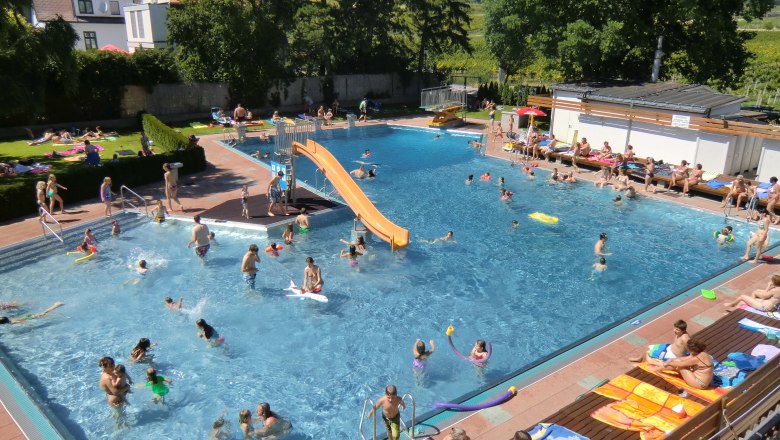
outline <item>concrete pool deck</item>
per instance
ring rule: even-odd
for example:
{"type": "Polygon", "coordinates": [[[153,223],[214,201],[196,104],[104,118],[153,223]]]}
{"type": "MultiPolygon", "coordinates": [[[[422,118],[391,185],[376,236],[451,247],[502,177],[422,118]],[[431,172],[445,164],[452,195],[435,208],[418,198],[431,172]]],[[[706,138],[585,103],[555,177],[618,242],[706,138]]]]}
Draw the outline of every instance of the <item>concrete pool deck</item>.
{"type": "MultiPolygon", "coordinates": [[[[693,333],[709,325],[722,315],[721,300],[709,301],[697,296],[675,305],[661,317],[647,320],[627,333],[602,344],[574,362],[518,381],[521,386],[518,396],[503,405],[449,419],[443,418],[435,424],[445,434],[450,425],[464,426],[472,439],[509,439],[516,430],[526,428],[563,407],[601,380],[613,377],[627,370],[632,366],[626,359],[641,352],[648,342],[659,342],[672,339],[671,324],[677,319],[686,319],[689,324],[689,332],[693,333]]],[[[177,210],[172,214],[192,216],[239,198],[241,185],[250,185],[250,193],[254,195],[263,194],[270,177],[268,169],[235,150],[216,144],[224,135],[216,134],[202,137],[200,143],[205,149],[209,165],[206,171],[181,178],[180,198],[186,209],[184,213],[177,210]]],[[[739,293],[765,287],[768,277],[777,272],[776,267],[768,264],[750,265],[746,264],[711,283],[722,297],[731,298],[739,293]]],[[[41,235],[41,229],[36,216],[3,223],[0,227],[0,248],[41,235]]],[[[67,205],[68,213],[57,217],[65,227],[77,226],[103,217],[103,205],[97,199],[74,205],[67,205]]],[[[722,214],[719,203],[702,197],[683,198],[675,193],[644,194],[641,185],[637,185],[640,194],[722,214]]],[[[28,438],[19,428],[8,413],[0,405],[0,440],[28,438]]],[[[430,116],[389,120],[370,120],[368,126],[387,122],[416,127],[426,127],[430,116]]],[[[161,182],[131,189],[144,196],[164,197],[161,172],[161,182]]],[[[512,155],[501,150],[499,141],[489,144],[486,150],[488,156],[510,160],[512,155]]],[[[459,130],[481,134],[483,120],[459,130]]],[[[575,176],[582,181],[592,181],[595,174],[585,170],[575,176]]],[[[540,168],[564,167],[539,161],[540,168]]],[[[344,128],[347,124],[341,123],[332,128],[344,128]]],[[[744,217],[744,211],[732,213],[744,217]]],[[[249,137],[260,136],[250,132],[249,137]]],[[[503,388],[494,392],[500,394],[503,388]]],[[[445,437],[433,435],[436,439],[445,437]]]]}

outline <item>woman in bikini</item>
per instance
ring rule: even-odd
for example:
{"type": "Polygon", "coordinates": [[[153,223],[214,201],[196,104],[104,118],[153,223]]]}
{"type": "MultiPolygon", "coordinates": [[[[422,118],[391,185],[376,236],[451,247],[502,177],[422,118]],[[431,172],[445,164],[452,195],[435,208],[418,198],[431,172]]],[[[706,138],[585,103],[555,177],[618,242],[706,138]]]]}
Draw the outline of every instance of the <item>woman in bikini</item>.
{"type": "Polygon", "coordinates": [[[749,254],[752,247],[754,244],[756,247],[756,256],[752,263],[758,263],[764,247],[769,244],[769,226],[772,221],[773,216],[769,213],[762,210],[759,214],[759,220],[757,220],[758,228],[747,243],[745,255],[742,257],[742,261],[747,261],[749,258],[749,254]]]}
{"type": "Polygon", "coordinates": [[[735,301],[724,303],[724,307],[730,308],[745,304],[755,309],[765,312],[780,312],[780,275],[773,275],[765,290],[761,289],[756,290],[750,295],[740,295],[735,301]]]}
{"type": "Polygon", "coordinates": [[[676,167],[670,178],[671,179],[669,183],[668,190],[671,190],[675,185],[688,179],[690,171],[690,169],[688,166],[688,162],[682,159],[680,166],[676,167]]]}
{"type": "Polygon", "coordinates": [[[663,362],[660,368],[668,370],[676,370],[689,386],[699,389],[705,389],[709,388],[713,377],[714,368],[712,356],[705,352],[706,346],[704,343],[695,339],[690,339],[687,343],[687,348],[690,354],[684,357],[672,359],[663,362]]]}
{"type": "Polygon", "coordinates": [[[723,203],[721,207],[725,208],[730,199],[736,200],[736,206],[738,210],[743,198],[747,195],[747,191],[744,177],[740,174],[732,183],[732,188],[730,192],[724,197],[723,203]]]}
{"type": "Polygon", "coordinates": [[[50,173],[48,180],[47,186],[46,187],[47,195],[50,199],[49,211],[53,216],[54,212],[55,202],[59,202],[60,206],[60,214],[64,214],[64,202],[62,198],[58,194],[58,189],[68,190],[67,188],[57,183],[56,175],[50,173]]]}
{"type": "MultiPolygon", "coordinates": [[[[644,178],[645,184],[645,192],[647,192],[649,186],[653,181],[654,176],[655,164],[654,158],[650,157],[647,157],[645,166],[646,170],[645,179],[644,178]]],[[[651,192],[655,194],[655,185],[651,192]]]]}
{"type": "Polygon", "coordinates": [[[169,163],[164,163],[163,168],[165,172],[164,174],[165,184],[165,190],[166,196],[170,210],[173,211],[172,200],[179,204],[181,211],[184,211],[183,205],[181,203],[178,198],[178,188],[177,175],[172,170],[169,163]]]}
{"type": "MultiPolygon", "coordinates": [[[[45,201],[46,195],[46,182],[42,181],[38,181],[36,185],[36,199],[39,206],[46,209],[46,199],[45,201]]],[[[42,212],[40,216],[39,220],[46,221],[45,217],[45,213],[42,212]]]]}
{"type": "Polygon", "coordinates": [[[692,184],[694,186],[702,182],[702,177],[704,173],[703,169],[701,164],[697,164],[695,168],[691,173],[688,178],[684,180],[683,194],[692,197],[692,195],[688,194],[689,188],[692,184]]]}

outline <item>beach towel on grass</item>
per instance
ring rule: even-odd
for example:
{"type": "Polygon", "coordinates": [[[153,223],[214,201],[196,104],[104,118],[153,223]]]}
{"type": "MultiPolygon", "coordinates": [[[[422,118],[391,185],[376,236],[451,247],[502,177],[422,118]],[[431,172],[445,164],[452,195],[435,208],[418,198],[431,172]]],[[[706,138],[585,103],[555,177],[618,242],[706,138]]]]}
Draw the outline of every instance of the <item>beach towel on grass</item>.
{"type": "Polygon", "coordinates": [[[595,419],[612,426],[627,430],[640,432],[640,437],[647,440],[663,438],[667,432],[672,431],[686,421],[687,417],[694,415],[703,409],[704,405],[689,400],[672,394],[624,374],[613,379],[608,383],[594,390],[598,394],[618,400],[594,411],[591,415],[595,419]],[[677,413],[672,408],[680,404],[684,410],[684,414],[677,413]]]}
{"type": "Polygon", "coordinates": [[[773,312],[775,311],[766,312],[759,310],[745,304],[744,304],[739,308],[741,309],[753,313],[767,317],[775,319],[780,320],[780,312],[773,312]]]}
{"type": "Polygon", "coordinates": [[[720,188],[732,184],[730,183],[732,182],[728,181],[711,180],[706,183],[706,185],[713,189],[718,189],[720,188]]]}
{"type": "Polygon", "coordinates": [[[572,431],[560,425],[544,423],[540,423],[529,432],[532,440],[589,440],[588,438],[572,431]]]}
{"type": "MultiPolygon", "coordinates": [[[[66,156],[78,154],[85,152],[85,145],[76,145],[69,150],[56,152],[58,156],[66,156]]],[[[103,151],[104,149],[103,147],[97,144],[90,144],[95,147],[96,151],[103,151]]],[[[54,152],[45,153],[45,157],[54,157],[54,152]]]]}
{"type": "Polygon", "coordinates": [[[678,373],[673,371],[665,371],[662,373],[650,368],[646,362],[644,362],[638,365],[640,368],[650,373],[662,378],[671,384],[686,391],[690,394],[709,402],[712,402],[718,399],[727,393],[729,389],[719,387],[715,388],[711,388],[703,390],[692,387],[686,383],[678,373]]]}
{"type": "Polygon", "coordinates": [[[747,318],[742,318],[738,323],[739,327],[748,330],[759,332],[765,335],[770,331],[772,331],[776,334],[780,334],[780,329],[759,323],[755,321],[751,320],[747,318]]]}

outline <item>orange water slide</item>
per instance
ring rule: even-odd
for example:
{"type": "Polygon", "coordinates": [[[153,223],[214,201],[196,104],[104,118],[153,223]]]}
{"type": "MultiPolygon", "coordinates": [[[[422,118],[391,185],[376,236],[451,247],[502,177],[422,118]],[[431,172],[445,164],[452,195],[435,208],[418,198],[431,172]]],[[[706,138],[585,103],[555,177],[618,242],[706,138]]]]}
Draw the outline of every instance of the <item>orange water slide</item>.
{"type": "Polygon", "coordinates": [[[399,249],[409,245],[409,231],[389,221],[374,205],[363,192],[352,177],[329,151],[319,144],[308,139],[306,145],[293,141],[293,153],[305,155],[317,165],[323,174],[333,185],[347,204],[366,227],[377,236],[390,244],[393,250],[399,249]]]}

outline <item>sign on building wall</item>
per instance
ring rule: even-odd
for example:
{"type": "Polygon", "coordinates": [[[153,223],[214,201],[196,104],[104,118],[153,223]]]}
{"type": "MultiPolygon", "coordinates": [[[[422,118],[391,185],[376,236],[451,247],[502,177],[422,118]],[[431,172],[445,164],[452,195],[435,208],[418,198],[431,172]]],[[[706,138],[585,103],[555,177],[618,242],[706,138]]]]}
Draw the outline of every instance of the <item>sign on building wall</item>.
{"type": "Polygon", "coordinates": [[[690,122],[690,116],[680,115],[672,115],[671,126],[676,127],[685,128],[689,128],[690,122]]]}

